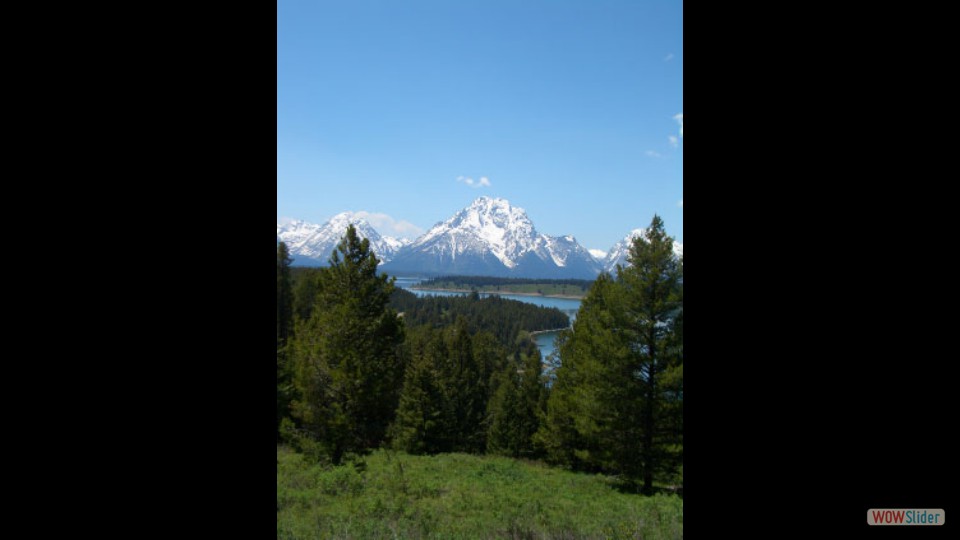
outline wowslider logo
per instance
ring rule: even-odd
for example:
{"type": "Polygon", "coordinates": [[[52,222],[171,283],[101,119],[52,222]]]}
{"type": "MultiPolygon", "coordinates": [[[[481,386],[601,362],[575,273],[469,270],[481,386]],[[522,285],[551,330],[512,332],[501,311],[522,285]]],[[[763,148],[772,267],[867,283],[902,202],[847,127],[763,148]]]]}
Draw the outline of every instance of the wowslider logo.
{"type": "Polygon", "coordinates": [[[870,509],[867,513],[867,523],[870,525],[942,525],[944,522],[944,509],[870,509]]]}

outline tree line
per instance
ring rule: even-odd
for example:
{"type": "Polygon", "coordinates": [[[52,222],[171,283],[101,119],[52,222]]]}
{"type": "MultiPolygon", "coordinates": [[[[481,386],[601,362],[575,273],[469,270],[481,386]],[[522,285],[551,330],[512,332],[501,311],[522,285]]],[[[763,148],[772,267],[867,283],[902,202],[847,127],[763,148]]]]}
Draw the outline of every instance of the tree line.
{"type": "Polygon", "coordinates": [[[568,326],[566,315],[527,304],[479,296],[418,298],[395,288],[393,279],[377,273],[378,259],[351,226],[331,257],[329,267],[300,271],[294,280],[286,245],[278,244],[278,336],[277,341],[278,437],[313,459],[337,464],[383,445],[412,453],[483,452],[541,459],[571,469],[612,473],[650,493],[655,481],[672,483],[682,476],[682,260],[675,257],[659,216],[632,246],[629,265],[617,269],[616,276],[604,274],[591,286],[574,324],[558,337],[559,366],[548,386],[539,351],[525,331],[568,326]]]}
{"type": "Polygon", "coordinates": [[[467,295],[453,296],[434,296],[418,297],[414,294],[401,289],[396,289],[391,298],[390,307],[403,314],[403,318],[408,327],[412,326],[427,325],[437,328],[449,326],[456,322],[458,318],[465,318],[470,333],[484,331],[493,334],[501,344],[507,346],[516,343],[522,332],[530,332],[566,328],[570,325],[569,317],[557,308],[548,308],[514,300],[504,299],[494,295],[483,298],[476,292],[467,295]]]}
{"type": "Polygon", "coordinates": [[[542,279],[475,276],[460,276],[456,275],[438,277],[421,282],[419,286],[426,287],[442,284],[446,285],[451,284],[465,288],[491,286],[528,285],[566,285],[587,291],[593,281],[580,279],[542,279]]]}

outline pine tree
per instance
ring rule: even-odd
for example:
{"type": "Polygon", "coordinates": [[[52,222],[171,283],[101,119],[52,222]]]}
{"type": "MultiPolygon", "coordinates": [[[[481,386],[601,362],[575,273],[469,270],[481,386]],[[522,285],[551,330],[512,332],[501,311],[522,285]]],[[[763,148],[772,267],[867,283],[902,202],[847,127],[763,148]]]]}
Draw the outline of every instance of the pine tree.
{"type": "Polygon", "coordinates": [[[406,344],[410,361],[406,371],[395,422],[392,427],[392,441],[395,448],[414,454],[432,454],[451,450],[453,445],[452,433],[455,423],[450,405],[443,387],[443,377],[441,371],[447,354],[440,331],[423,326],[408,333],[406,344]]]}
{"type": "Polygon", "coordinates": [[[398,353],[403,339],[402,322],[387,304],[394,287],[392,278],[376,275],[378,261],[365,238],[361,242],[352,224],[330,258],[330,267],[320,273],[317,301],[310,319],[299,326],[293,344],[294,382],[300,398],[293,402],[293,415],[301,421],[297,445],[319,457],[326,457],[338,464],[347,453],[361,453],[380,444],[395,413],[404,366],[398,353]]]}
{"type": "Polygon", "coordinates": [[[617,283],[606,274],[601,274],[583,300],[572,330],[561,331],[558,341],[560,364],[555,373],[555,379],[548,402],[546,419],[536,438],[546,451],[548,459],[552,462],[576,469],[622,473],[619,460],[614,459],[618,443],[630,436],[627,432],[619,436],[612,428],[612,421],[621,416],[625,398],[619,367],[624,364],[627,351],[625,344],[619,338],[614,316],[622,295],[617,283]]]}
{"type": "Polygon", "coordinates": [[[521,365],[512,362],[499,375],[499,383],[496,391],[489,403],[488,411],[490,425],[487,442],[488,452],[515,457],[532,457],[535,453],[533,436],[538,430],[543,403],[542,396],[544,391],[542,377],[541,355],[534,345],[521,354],[521,365]]]}
{"type": "Polygon", "coordinates": [[[518,429],[516,412],[519,408],[519,396],[516,370],[515,366],[511,365],[500,373],[496,385],[497,389],[489,402],[489,429],[487,441],[487,451],[490,453],[511,456],[519,456],[517,436],[518,429]]]}
{"type": "Polygon", "coordinates": [[[446,331],[449,355],[445,371],[445,379],[444,384],[454,416],[454,451],[481,452],[484,446],[485,435],[482,423],[485,415],[487,402],[487,379],[476,364],[473,352],[473,340],[465,319],[461,317],[446,331]]]}
{"type": "Polygon", "coordinates": [[[488,404],[496,382],[495,374],[505,366],[504,352],[493,335],[485,331],[471,335],[466,321],[461,318],[452,326],[442,330],[419,326],[410,332],[406,345],[410,361],[405,377],[395,424],[391,430],[394,446],[412,453],[461,452],[481,453],[487,445],[487,416],[488,404]]]}
{"type": "Polygon", "coordinates": [[[306,321],[311,317],[313,308],[316,304],[319,285],[320,274],[326,269],[323,268],[302,268],[294,281],[293,292],[293,310],[294,316],[306,321]]]}
{"type": "Polygon", "coordinates": [[[279,242],[277,248],[277,356],[276,365],[277,399],[277,434],[279,438],[279,427],[282,420],[289,412],[290,394],[290,385],[286,346],[292,332],[292,308],[293,300],[290,271],[290,266],[292,259],[284,242],[279,242]]]}
{"type": "Polygon", "coordinates": [[[581,469],[606,471],[621,475],[629,481],[641,481],[644,492],[651,493],[654,476],[670,475],[682,458],[682,261],[672,253],[672,239],[666,236],[662,220],[656,215],[643,237],[636,239],[631,249],[629,266],[619,269],[615,280],[604,274],[598,278],[583,301],[572,330],[561,334],[559,345],[561,363],[548,401],[546,421],[536,437],[546,450],[550,461],[581,469]]]}
{"type": "Polygon", "coordinates": [[[629,255],[630,265],[617,272],[625,290],[625,309],[622,329],[630,347],[628,367],[634,376],[630,378],[635,396],[641,429],[640,457],[644,492],[651,493],[654,474],[663,471],[671,461],[670,448],[677,434],[663,425],[670,417],[667,406],[670,389],[662,384],[670,369],[677,369],[683,344],[678,344],[674,334],[683,324],[676,320],[682,313],[682,262],[674,255],[672,239],[666,235],[661,217],[655,215],[643,238],[635,239],[629,255]]]}

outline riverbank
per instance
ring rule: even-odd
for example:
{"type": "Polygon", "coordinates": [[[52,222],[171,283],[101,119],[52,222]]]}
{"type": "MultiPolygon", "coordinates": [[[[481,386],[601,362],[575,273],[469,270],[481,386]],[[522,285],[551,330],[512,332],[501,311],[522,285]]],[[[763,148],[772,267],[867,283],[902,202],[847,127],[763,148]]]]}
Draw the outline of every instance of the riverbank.
{"type": "Polygon", "coordinates": [[[570,329],[570,327],[566,327],[564,328],[550,329],[546,330],[534,331],[529,332],[530,335],[533,336],[541,334],[560,332],[561,331],[570,329]]]}
{"type": "MultiPolygon", "coordinates": [[[[497,291],[477,290],[478,293],[484,294],[511,295],[548,298],[570,299],[577,300],[582,300],[585,296],[567,295],[559,295],[504,291],[497,291]]],[[[416,286],[411,286],[410,289],[428,292],[432,291],[439,292],[461,293],[468,294],[474,290],[466,289],[423,288],[416,286]]]]}

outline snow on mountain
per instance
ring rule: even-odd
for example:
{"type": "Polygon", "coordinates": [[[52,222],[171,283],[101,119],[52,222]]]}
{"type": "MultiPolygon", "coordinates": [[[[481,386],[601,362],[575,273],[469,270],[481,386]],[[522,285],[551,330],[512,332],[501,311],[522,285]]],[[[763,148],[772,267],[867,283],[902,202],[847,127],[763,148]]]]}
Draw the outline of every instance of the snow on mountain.
{"type": "MultiPolygon", "coordinates": [[[[415,240],[380,235],[366,220],[351,212],[339,213],[322,226],[299,220],[288,220],[277,225],[277,240],[285,241],[296,265],[326,265],[331,254],[352,222],[360,237],[368,239],[384,270],[391,273],[421,273],[502,276],[509,277],[594,279],[601,270],[615,274],[617,265],[626,265],[630,246],[634,238],[643,236],[644,229],[634,229],[607,252],[595,249],[586,250],[573,236],[551,236],[539,233],[523,209],[511,205],[508,200],[483,196],[445,221],[436,224],[423,235],[415,240]]],[[[683,245],[674,241],[673,252],[682,257],[683,245]]]]}
{"type": "Polygon", "coordinates": [[[580,277],[592,279],[599,271],[599,266],[585,249],[571,236],[553,237],[539,233],[522,208],[512,206],[508,200],[483,196],[445,221],[437,224],[416,240],[401,250],[384,269],[396,272],[423,272],[455,274],[527,277],[580,277]]]}
{"type": "Polygon", "coordinates": [[[588,251],[594,259],[601,263],[605,260],[607,256],[607,252],[602,250],[596,249],[588,249],[588,251]]]}
{"type": "Polygon", "coordinates": [[[277,224],[277,233],[278,241],[283,240],[287,245],[288,249],[292,252],[304,244],[304,242],[317,232],[323,226],[310,223],[300,220],[294,220],[286,224],[277,224]]]}
{"type": "Polygon", "coordinates": [[[355,217],[352,212],[341,212],[322,225],[313,224],[298,220],[285,224],[277,224],[277,239],[285,242],[297,265],[326,265],[330,256],[351,223],[355,226],[358,236],[369,240],[371,248],[383,264],[389,261],[409,241],[381,235],[364,219],[355,217]]]}
{"type": "Polygon", "coordinates": [[[387,236],[381,236],[382,240],[389,250],[392,250],[394,254],[407,244],[411,243],[410,239],[404,238],[397,239],[393,237],[387,236]]]}
{"type": "MultiPolygon", "coordinates": [[[[629,234],[611,248],[603,262],[603,270],[614,275],[617,265],[625,265],[629,264],[628,259],[629,251],[634,239],[643,236],[645,229],[633,229],[629,234]]],[[[673,241],[673,250],[675,254],[682,257],[683,251],[683,244],[673,241]]]]}

